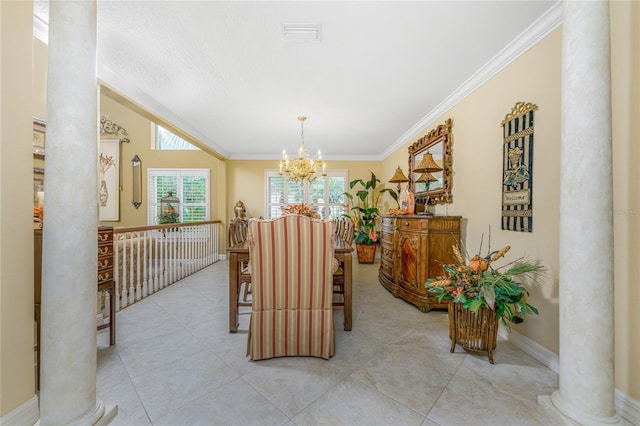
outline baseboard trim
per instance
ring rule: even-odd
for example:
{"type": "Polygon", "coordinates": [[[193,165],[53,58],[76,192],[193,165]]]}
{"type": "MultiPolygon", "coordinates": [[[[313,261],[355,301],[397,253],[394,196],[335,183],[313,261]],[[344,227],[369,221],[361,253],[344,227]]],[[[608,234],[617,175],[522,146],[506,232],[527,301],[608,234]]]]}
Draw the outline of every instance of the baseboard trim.
{"type": "Polygon", "coordinates": [[[509,331],[500,324],[499,331],[499,335],[537,360],[557,374],[559,374],[559,356],[553,352],[529,338],[518,332],[513,330],[509,331]]]}
{"type": "Polygon", "coordinates": [[[219,259],[223,261],[226,260],[227,260],[227,255],[225,254],[219,254],[219,259]]]}
{"type": "MultiPolygon", "coordinates": [[[[528,354],[559,375],[559,356],[531,339],[518,332],[513,330],[509,331],[501,325],[498,330],[500,336],[528,354]]],[[[615,407],[618,415],[634,425],[640,425],[640,403],[616,388],[615,393],[615,407]]]]}
{"type": "Polygon", "coordinates": [[[40,416],[39,411],[39,400],[37,395],[34,395],[31,399],[27,401],[1,418],[0,419],[0,425],[5,426],[16,426],[33,425],[38,421],[40,416]]]}
{"type": "Polygon", "coordinates": [[[628,421],[634,425],[640,425],[640,402],[634,399],[622,392],[616,389],[615,392],[615,405],[617,413],[623,418],[628,421]]]}

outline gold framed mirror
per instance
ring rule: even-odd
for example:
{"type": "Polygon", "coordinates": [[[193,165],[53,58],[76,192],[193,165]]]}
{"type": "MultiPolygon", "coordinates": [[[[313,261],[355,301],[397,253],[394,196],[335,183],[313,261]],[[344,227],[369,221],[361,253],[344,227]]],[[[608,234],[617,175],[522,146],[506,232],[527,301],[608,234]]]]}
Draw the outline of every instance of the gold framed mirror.
{"type": "Polygon", "coordinates": [[[452,125],[452,119],[447,119],[445,123],[432,130],[409,147],[409,186],[414,194],[416,205],[441,204],[452,202],[452,135],[451,131],[452,125]]]}

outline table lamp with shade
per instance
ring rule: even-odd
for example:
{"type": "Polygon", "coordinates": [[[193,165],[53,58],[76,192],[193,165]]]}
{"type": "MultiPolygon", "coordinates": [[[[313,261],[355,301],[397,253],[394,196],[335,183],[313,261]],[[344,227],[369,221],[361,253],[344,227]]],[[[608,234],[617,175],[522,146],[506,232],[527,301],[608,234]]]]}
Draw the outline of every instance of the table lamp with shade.
{"type": "Polygon", "coordinates": [[[431,173],[439,172],[444,169],[433,159],[432,153],[426,152],[422,159],[415,169],[411,172],[418,173],[422,173],[422,174],[417,181],[422,181],[426,182],[426,198],[424,214],[430,214],[426,208],[429,202],[429,185],[431,181],[435,181],[437,180],[431,173]],[[419,180],[423,178],[423,175],[425,180],[419,180]]]}
{"type": "Polygon", "coordinates": [[[409,180],[404,174],[400,167],[398,166],[393,177],[388,181],[391,183],[397,183],[397,194],[399,195],[401,192],[401,184],[404,183],[408,182],[409,180]]]}
{"type": "Polygon", "coordinates": [[[426,186],[426,191],[427,189],[428,191],[430,182],[433,182],[439,180],[430,173],[426,172],[423,172],[416,180],[416,182],[424,182],[426,186]]]}

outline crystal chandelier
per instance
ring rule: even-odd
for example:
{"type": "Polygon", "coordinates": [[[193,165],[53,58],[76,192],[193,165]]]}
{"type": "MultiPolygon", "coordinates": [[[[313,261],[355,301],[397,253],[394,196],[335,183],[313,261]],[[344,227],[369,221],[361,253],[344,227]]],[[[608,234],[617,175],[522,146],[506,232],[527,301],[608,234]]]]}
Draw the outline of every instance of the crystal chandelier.
{"type": "Polygon", "coordinates": [[[317,173],[321,168],[322,176],[326,176],[326,164],[322,159],[320,151],[318,151],[318,156],[317,160],[312,160],[306,151],[304,141],[304,121],[308,118],[304,116],[301,116],[297,118],[301,123],[301,138],[297,157],[290,161],[288,158],[285,150],[283,150],[281,162],[280,160],[279,174],[283,175],[285,172],[289,179],[295,181],[307,179],[311,182],[315,180],[317,176],[317,173]]]}

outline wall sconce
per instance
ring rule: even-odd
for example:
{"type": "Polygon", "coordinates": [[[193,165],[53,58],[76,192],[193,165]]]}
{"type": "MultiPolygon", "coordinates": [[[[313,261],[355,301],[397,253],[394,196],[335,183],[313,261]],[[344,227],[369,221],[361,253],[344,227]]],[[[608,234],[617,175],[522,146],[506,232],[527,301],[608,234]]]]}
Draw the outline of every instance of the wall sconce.
{"type": "Polygon", "coordinates": [[[132,203],[137,210],[142,203],[142,187],[141,178],[142,180],[141,171],[141,160],[136,153],[131,161],[132,161],[133,178],[132,203]]]}

